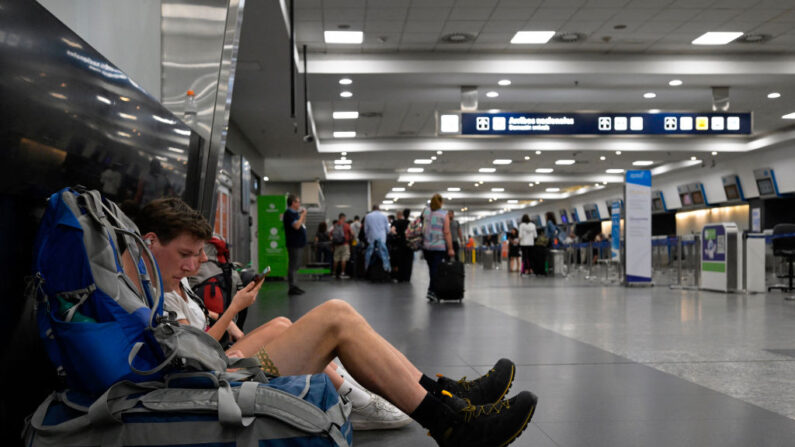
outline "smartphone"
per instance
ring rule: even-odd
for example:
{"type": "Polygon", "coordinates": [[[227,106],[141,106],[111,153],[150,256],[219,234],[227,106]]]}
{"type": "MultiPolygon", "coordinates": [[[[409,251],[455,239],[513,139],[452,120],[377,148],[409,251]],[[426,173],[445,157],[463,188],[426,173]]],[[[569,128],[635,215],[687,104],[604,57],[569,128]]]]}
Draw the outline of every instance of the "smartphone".
{"type": "Polygon", "coordinates": [[[264,281],[265,277],[269,274],[271,270],[270,266],[266,266],[263,270],[261,274],[256,274],[252,281],[255,283],[258,283],[264,281]]]}

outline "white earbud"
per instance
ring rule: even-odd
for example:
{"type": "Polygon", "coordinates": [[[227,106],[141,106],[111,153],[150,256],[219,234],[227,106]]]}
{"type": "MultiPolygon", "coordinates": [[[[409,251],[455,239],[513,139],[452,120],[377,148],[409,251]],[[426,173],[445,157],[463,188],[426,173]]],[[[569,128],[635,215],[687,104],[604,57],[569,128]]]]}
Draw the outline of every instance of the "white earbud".
{"type": "Polygon", "coordinates": [[[144,241],[147,246],[151,246],[152,244],[152,240],[150,239],[144,239],[144,241]]]}

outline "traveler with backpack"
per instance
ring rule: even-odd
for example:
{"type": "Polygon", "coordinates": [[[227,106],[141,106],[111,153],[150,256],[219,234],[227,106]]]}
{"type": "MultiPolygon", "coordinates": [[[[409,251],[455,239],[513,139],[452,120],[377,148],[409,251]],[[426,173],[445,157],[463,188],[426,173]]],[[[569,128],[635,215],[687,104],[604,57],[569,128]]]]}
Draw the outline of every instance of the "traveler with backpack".
{"type": "Polygon", "coordinates": [[[436,300],[436,278],[438,269],[441,262],[446,259],[455,255],[450,228],[450,222],[448,213],[442,209],[443,201],[441,194],[436,194],[431,198],[429,208],[425,208],[422,213],[423,219],[423,253],[428,265],[430,280],[427,291],[427,299],[436,300]]]}
{"type": "MultiPolygon", "coordinates": [[[[442,376],[435,380],[423,374],[401,353],[373,330],[366,320],[347,303],[340,300],[329,300],[309,311],[275,337],[271,326],[253,331],[234,344],[227,353],[245,357],[256,357],[264,369],[278,375],[291,375],[324,371],[336,355],[341,359],[355,379],[383,396],[429,430],[432,437],[442,446],[461,446],[506,445],[520,435],[530,420],[535,410],[537,399],[531,392],[523,391],[509,400],[503,400],[515,376],[515,364],[503,358],[486,375],[472,381],[455,381],[442,376]]],[[[180,200],[173,198],[156,201],[144,208],[139,216],[139,226],[157,262],[166,287],[178,288],[181,280],[196,270],[203,257],[202,248],[210,227],[204,219],[180,200]],[[159,207],[169,211],[166,219],[157,227],[149,226],[151,222],[161,222],[157,217],[159,207]]],[[[234,298],[232,307],[250,305],[255,299],[254,286],[248,286],[234,298]]],[[[125,268],[137,279],[131,257],[125,268]]],[[[217,324],[230,321],[222,315],[217,324]]]]}
{"type": "Polygon", "coordinates": [[[345,220],[346,214],[340,213],[338,218],[333,227],[330,234],[333,247],[333,268],[332,273],[339,279],[348,279],[349,277],[345,272],[346,266],[350,257],[350,242],[352,238],[350,226],[345,220]]]}

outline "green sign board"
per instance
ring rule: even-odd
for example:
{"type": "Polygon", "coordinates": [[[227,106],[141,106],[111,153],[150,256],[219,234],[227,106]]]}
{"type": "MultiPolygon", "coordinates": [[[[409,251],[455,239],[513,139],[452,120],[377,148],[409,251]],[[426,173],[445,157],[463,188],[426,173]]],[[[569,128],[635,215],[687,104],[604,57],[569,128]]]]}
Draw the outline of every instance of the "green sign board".
{"type": "Polygon", "coordinates": [[[286,277],[288,269],[288,255],[286,247],[286,242],[282,219],[283,214],[286,209],[286,199],[282,194],[272,196],[258,196],[257,201],[258,212],[257,216],[258,224],[258,254],[259,266],[262,270],[267,266],[271,267],[270,277],[286,277]]]}

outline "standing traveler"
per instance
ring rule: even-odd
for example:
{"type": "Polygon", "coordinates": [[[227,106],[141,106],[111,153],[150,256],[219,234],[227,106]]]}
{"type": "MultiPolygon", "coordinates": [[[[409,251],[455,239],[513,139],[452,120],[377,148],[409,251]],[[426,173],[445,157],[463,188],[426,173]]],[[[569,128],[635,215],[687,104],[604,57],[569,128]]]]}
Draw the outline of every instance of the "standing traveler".
{"type": "Polygon", "coordinates": [[[331,239],[333,246],[333,272],[338,279],[346,279],[350,277],[345,274],[346,265],[350,257],[350,250],[351,232],[350,225],[345,220],[345,213],[340,213],[338,219],[335,223],[331,231],[331,239]]]}
{"type": "Polygon", "coordinates": [[[332,260],[332,248],[330,235],[329,235],[326,222],[320,222],[315,237],[316,262],[327,264],[331,264],[332,260]]]}
{"type": "Polygon", "coordinates": [[[448,210],[449,221],[450,225],[450,229],[453,246],[454,254],[454,259],[460,261],[460,250],[463,239],[464,239],[462,233],[459,222],[455,219],[455,215],[453,210],[448,210]]]}
{"type": "Polygon", "coordinates": [[[393,267],[397,270],[396,272],[395,279],[400,282],[406,282],[410,281],[413,265],[414,257],[414,253],[412,249],[408,247],[405,233],[410,221],[409,222],[410,209],[407,208],[403,210],[401,219],[396,219],[392,226],[395,236],[395,249],[396,257],[392,259],[393,263],[393,267]]]}
{"type": "Polygon", "coordinates": [[[535,239],[537,235],[536,225],[532,223],[528,215],[524,213],[519,228],[519,243],[521,250],[522,262],[521,275],[529,274],[531,269],[531,265],[533,257],[533,248],[535,239]]]}
{"type": "Polygon", "coordinates": [[[546,222],[545,233],[549,240],[549,246],[552,247],[554,246],[559,236],[560,230],[556,224],[556,220],[553,212],[547,212],[545,216],[546,218],[546,222]]]}
{"type": "Polygon", "coordinates": [[[441,194],[435,194],[430,201],[430,207],[423,210],[423,253],[428,265],[430,280],[427,292],[427,298],[435,301],[437,300],[435,291],[437,271],[440,263],[449,257],[455,256],[450,229],[450,221],[448,213],[442,209],[443,201],[441,194]]]}
{"type": "Polygon", "coordinates": [[[519,232],[517,228],[512,228],[508,234],[507,238],[509,246],[508,248],[509,266],[509,272],[520,271],[521,259],[520,261],[521,253],[521,249],[519,243],[519,232]]]}
{"type": "Polygon", "coordinates": [[[386,215],[379,210],[378,204],[372,206],[372,211],[366,215],[363,221],[365,236],[368,245],[365,254],[365,270],[369,269],[372,254],[375,249],[382,260],[383,269],[388,272],[391,268],[386,242],[389,229],[389,223],[386,215]]]}
{"type": "Polygon", "coordinates": [[[288,256],[288,285],[289,283],[288,295],[299,295],[305,292],[296,285],[295,278],[296,274],[299,267],[301,254],[303,249],[306,244],[306,230],[305,225],[307,210],[301,207],[301,202],[299,197],[291,193],[287,198],[287,208],[283,216],[283,220],[288,256]]]}

